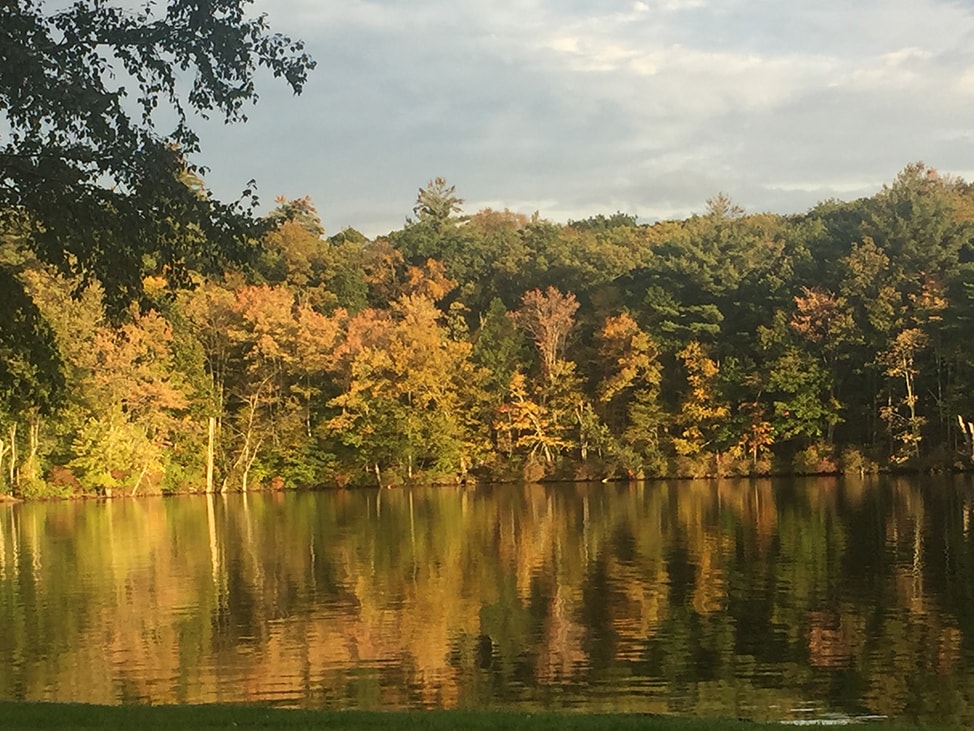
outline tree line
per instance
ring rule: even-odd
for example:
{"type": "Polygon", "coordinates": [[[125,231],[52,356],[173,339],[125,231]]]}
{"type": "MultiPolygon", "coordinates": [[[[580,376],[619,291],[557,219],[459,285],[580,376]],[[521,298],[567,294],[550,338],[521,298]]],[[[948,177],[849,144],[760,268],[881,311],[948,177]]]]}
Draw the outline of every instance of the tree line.
{"type": "Polygon", "coordinates": [[[974,187],[915,163],[874,196],[849,202],[828,200],[799,215],[746,214],[723,194],[710,199],[704,214],[646,225],[621,212],[558,224],[536,215],[486,209],[466,215],[454,188],[438,177],[421,189],[403,228],[371,240],[351,228],[328,236],[310,199],[280,200],[241,263],[218,275],[185,259],[186,277],[171,282],[165,265],[144,261],[143,300],[122,313],[100,286],[51,267],[23,244],[14,217],[6,217],[2,237],[3,272],[18,286],[3,289],[5,367],[0,374],[0,462],[3,490],[21,495],[128,492],[455,481],[478,479],[586,479],[959,469],[971,466],[974,407],[973,289],[974,187]]]}

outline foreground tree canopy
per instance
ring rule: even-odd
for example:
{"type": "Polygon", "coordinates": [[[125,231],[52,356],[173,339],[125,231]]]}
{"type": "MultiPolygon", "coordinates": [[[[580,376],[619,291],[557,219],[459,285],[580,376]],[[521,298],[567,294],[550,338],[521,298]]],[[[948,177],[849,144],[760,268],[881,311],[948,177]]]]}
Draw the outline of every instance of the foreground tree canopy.
{"type": "MultiPolygon", "coordinates": [[[[109,313],[116,318],[131,301],[142,299],[145,276],[162,273],[173,286],[187,283],[190,270],[213,273],[249,257],[252,240],[262,229],[251,213],[252,193],[245,190],[241,202],[225,204],[213,199],[201,182],[202,169],[190,162],[200,143],[190,124],[190,114],[219,115],[229,122],[244,121],[246,106],[258,99],[253,78],[258,67],[266,67],[299,93],[313,64],[300,43],[270,32],[263,17],[247,17],[244,12],[250,0],[172,0],[161,7],[94,0],[60,3],[14,0],[0,6],[0,217],[6,248],[2,274],[4,289],[16,285],[9,275],[30,262],[50,265],[63,276],[72,277],[77,291],[97,282],[109,313]]],[[[42,378],[53,355],[10,351],[17,327],[43,332],[44,325],[30,321],[30,307],[18,307],[13,322],[4,321],[3,345],[5,360],[42,362],[30,377],[42,378]]],[[[0,388],[23,391],[16,369],[0,367],[0,388]]],[[[57,378],[47,378],[47,390],[57,388],[57,378]]]]}
{"type": "Polygon", "coordinates": [[[2,291],[15,323],[4,331],[5,383],[0,460],[4,489],[21,494],[372,484],[473,479],[595,478],[967,469],[974,458],[974,346],[969,336],[974,310],[974,189],[916,163],[870,199],[823,202],[804,214],[744,214],[722,195],[702,215],[644,226],[621,213],[562,224],[507,211],[464,212],[454,188],[439,178],[420,190],[414,214],[401,229],[371,241],[351,228],[328,237],[311,199],[284,200],[267,216],[250,265],[214,275],[186,260],[193,287],[171,296],[174,280],[165,266],[145,275],[139,284],[149,305],[131,308],[121,327],[113,318],[105,286],[83,286],[85,275],[22,256],[16,227],[5,229],[2,257],[20,263],[6,271],[25,295],[2,291]],[[63,374],[60,390],[44,387],[46,372],[63,374]]]}

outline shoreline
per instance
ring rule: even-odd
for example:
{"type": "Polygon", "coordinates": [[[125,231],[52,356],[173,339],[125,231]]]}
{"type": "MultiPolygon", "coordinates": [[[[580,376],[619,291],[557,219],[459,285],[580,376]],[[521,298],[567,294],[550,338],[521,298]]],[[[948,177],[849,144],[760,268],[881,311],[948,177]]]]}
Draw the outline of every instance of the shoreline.
{"type": "Polygon", "coordinates": [[[862,474],[841,472],[813,473],[790,473],[751,475],[659,476],[639,478],[575,479],[503,480],[473,479],[462,482],[430,481],[415,480],[407,483],[381,486],[362,484],[345,485],[325,484],[314,486],[293,486],[257,485],[246,490],[234,489],[208,491],[204,489],[191,489],[167,491],[147,491],[134,493],[123,491],[105,493],[79,492],[24,497],[8,493],[0,493],[0,505],[11,504],[77,501],[109,501],[145,498],[210,495],[218,496],[256,494],[316,492],[404,490],[415,488],[474,489],[480,486],[534,484],[543,486],[562,485],[614,485],[623,484],[636,485],[657,484],[670,481],[685,482],[705,481],[714,483],[762,480],[791,480],[829,478],[837,480],[850,479],[866,480],[887,477],[912,477],[916,478],[973,475],[974,469],[953,469],[941,471],[905,471],[884,470],[862,474]]]}
{"type": "Polygon", "coordinates": [[[69,728],[143,729],[148,728],[271,728],[397,730],[422,729],[426,731],[516,729],[523,731],[623,731],[639,729],[654,731],[756,731],[779,729],[788,725],[838,725],[853,729],[922,729],[932,731],[954,727],[888,724],[871,717],[858,720],[852,718],[766,722],[714,717],[690,717],[641,713],[580,713],[564,711],[463,710],[393,711],[368,711],[354,710],[326,711],[278,708],[262,705],[92,705],[88,704],[0,700],[0,716],[4,729],[69,728]]]}

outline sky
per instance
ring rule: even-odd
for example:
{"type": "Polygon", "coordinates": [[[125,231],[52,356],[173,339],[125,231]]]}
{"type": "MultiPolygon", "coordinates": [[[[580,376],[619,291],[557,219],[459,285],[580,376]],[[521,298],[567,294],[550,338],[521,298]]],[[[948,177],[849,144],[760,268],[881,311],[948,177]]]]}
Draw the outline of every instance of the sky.
{"type": "Polygon", "coordinates": [[[389,0],[255,0],[255,12],[265,12],[273,30],[302,39],[317,62],[302,96],[294,96],[283,82],[262,74],[258,80],[260,99],[245,125],[201,124],[202,162],[210,168],[206,181],[222,199],[236,199],[251,178],[256,178],[263,208],[270,209],[276,196],[312,198],[329,234],[351,226],[372,237],[401,228],[412,211],[418,189],[439,175],[455,186],[468,214],[487,207],[539,215],[557,222],[620,211],[647,221],[685,217],[705,210],[707,199],[723,191],[748,212],[798,213],[828,198],[848,200],[876,193],[909,163],[920,161],[943,172],[974,180],[974,3],[937,0],[389,0]]]}

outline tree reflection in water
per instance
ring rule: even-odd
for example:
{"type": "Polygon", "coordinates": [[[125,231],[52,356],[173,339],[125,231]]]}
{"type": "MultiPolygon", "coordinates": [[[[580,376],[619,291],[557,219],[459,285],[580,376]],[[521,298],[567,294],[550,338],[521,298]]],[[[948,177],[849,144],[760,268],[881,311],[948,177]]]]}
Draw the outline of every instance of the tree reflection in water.
{"type": "Polygon", "coordinates": [[[811,713],[871,713],[911,722],[974,724],[974,502],[970,477],[932,479],[705,481],[250,494],[0,506],[0,652],[10,660],[0,667],[0,697],[110,703],[131,701],[161,703],[261,701],[293,706],[339,708],[524,707],[727,715],[769,720],[811,713]]]}

